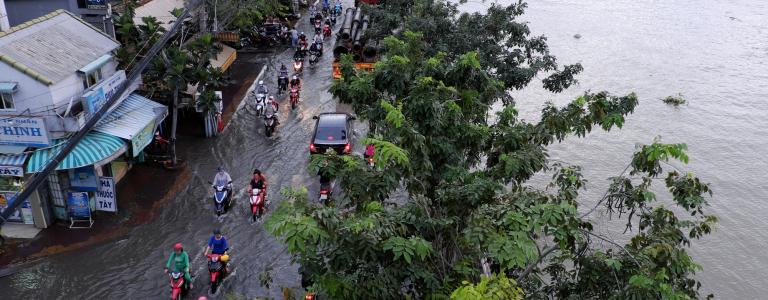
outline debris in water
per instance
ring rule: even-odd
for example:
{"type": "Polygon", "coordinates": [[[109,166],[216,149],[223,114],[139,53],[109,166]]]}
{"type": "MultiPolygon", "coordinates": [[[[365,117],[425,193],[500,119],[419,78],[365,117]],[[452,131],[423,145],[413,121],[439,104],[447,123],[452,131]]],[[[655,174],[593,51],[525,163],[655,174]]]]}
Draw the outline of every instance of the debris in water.
{"type": "Polygon", "coordinates": [[[666,98],[662,99],[663,102],[670,105],[677,106],[684,104],[687,102],[683,97],[684,96],[680,93],[679,93],[675,96],[667,96],[666,98]]]}
{"type": "Polygon", "coordinates": [[[583,37],[579,34],[575,34],[573,37],[577,39],[581,39],[579,38],[583,37]]]}

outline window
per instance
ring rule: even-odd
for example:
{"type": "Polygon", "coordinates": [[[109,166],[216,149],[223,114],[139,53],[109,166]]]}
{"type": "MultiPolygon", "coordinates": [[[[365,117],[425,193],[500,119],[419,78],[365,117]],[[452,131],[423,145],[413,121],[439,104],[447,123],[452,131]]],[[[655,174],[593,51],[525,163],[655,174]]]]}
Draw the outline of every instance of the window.
{"type": "Polygon", "coordinates": [[[97,69],[89,73],[84,74],[83,79],[83,85],[84,89],[86,89],[94,85],[99,82],[102,78],[102,74],[101,73],[100,68],[97,69]]]}
{"type": "Polygon", "coordinates": [[[0,93],[0,110],[11,110],[15,109],[12,94],[10,93],[0,93]]]}

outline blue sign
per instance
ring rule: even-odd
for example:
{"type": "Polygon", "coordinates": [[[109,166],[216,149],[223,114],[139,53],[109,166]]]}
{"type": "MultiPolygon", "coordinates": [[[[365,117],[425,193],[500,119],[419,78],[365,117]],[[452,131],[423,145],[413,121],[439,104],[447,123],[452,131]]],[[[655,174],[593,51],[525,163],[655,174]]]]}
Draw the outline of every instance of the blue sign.
{"type": "Polygon", "coordinates": [[[107,7],[106,0],[85,0],[86,6],[86,8],[91,9],[103,9],[107,7]]]}
{"type": "MultiPolygon", "coordinates": [[[[115,74],[96,85],[91,88],[83,94],[82,99],[83,108],[87,114],[92,114],[98,111],[117,91],[122,84],[126,82],[126,75],[124,70],[118,70],[115,74]]],[[[127,97],[129,93],[124,93],[122,98],[127,97]]]]}
{"type": "Polygon", "coordinates": [[[67,192],[67,205],[69,212],[69,216],[75,218],[89,218],[91,214],[88,193],[86,192],[67,192]]]}
{"type": "Polygon", "coordinates": [[[50,145],[50,142],[44,120],[42,118],[24,117],[0,117],[0,144],[7,145],[16,145],[32,147],[46,147],[50,145]]]}
{"type": "Polygon", "coordinates": [[[98,189],[99,185],[98,179],[95,174],[95,170],[93,166],[88,166],[74,169],[69,169],[68,172],[70,183],[71,188],[80,191],[95,191],[98,189]]]}

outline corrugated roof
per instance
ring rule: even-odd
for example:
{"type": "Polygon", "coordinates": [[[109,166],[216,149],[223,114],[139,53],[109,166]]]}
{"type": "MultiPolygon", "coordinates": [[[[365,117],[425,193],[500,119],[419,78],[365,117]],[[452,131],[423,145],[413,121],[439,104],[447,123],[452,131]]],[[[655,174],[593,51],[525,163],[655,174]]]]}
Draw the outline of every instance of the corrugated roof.
{"type": "Polygon", "coordinates": [[[171,28],[172,24],[176,19],[170,12],[177,8],[183,8],[184,6],[185,0],[154,0],[136,8],[133,20],[135,24],[144,24],[141,17],[149,16],[153,16],[160,22],[162,22],[161,26],[167,30],[171,28]]]}
{"type": "Polygon", "coordinates": [[[0,154],[0,166],[24,166],[24,163],[29,153],[22,153],[18,154],[0,154]]]}
{"type": "Polygon", "coordinates": [[[0,60],[21,71],[41,82],[50,85],[72,75],[80,68],[119,47],[119,43],[101,31],[86,22],[66,11],[58,10],[50,14],[32,20],[14,27],[5,32],[0,33],[0,60]]]}
{"type": "Polygon", "coordinates": [[[168,112],[167,107],[151,100],[134,93],[130,95],[116,108],[106,116],[99,121],[93,130],[130,140],[152,121],[164,119],[168,112]]]}

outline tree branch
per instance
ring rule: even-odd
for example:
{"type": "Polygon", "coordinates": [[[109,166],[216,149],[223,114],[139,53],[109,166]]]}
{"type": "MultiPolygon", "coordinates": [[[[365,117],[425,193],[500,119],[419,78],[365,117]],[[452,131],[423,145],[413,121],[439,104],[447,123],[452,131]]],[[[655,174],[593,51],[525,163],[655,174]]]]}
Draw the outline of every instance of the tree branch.
{"type": "MultiPolygon", "coordinates": [[[[590,214],[595,211],[606,198],[610,189],[610,187],[609,187],[601,198],[595,205],[591,210],[581,215],[579,218],[582,219],[590,214]]],[[[625,168],[617,177],[619,177],[623,176],[632,164],[632,162],[630,162],[625,168]]]]}
{"type": "Polygon", "coordinates": [[[554,251],[559,249],[559,245],[554,245],[543,252],[536,261],[528,265],[526,268],[516,279],[518,283],[532,272],[535,266],[537,266],[543,259],[554,251]]]}

